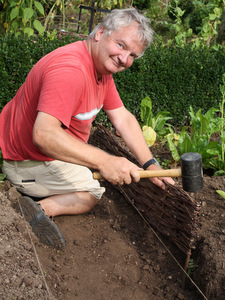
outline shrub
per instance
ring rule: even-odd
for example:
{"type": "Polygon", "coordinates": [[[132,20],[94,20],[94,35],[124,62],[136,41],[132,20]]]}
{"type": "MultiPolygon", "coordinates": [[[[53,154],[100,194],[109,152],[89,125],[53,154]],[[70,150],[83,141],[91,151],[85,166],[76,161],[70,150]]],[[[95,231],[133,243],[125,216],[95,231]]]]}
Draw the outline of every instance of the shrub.
{"type": "MultiPolygon", "coordinates": [[[[179,124],[188,120],[189,116],[188,112],[191,105],[195,111],[201,108],[203,113],[212,107],[218,108],[218,104],[221,97],[219,86],[222,82],[222,74],[225,73],[225,54],[224,50],[216,51],[205,48],[193,50],[189,44],[182,48],[172,47],[168,48],[161,45],[154,44],[148,49],[143,57],[135,61],[132,67],[123,72],[114,75],[115,83],[122,99],[126,107],[141,121],[140,110],[141,100],[146,97],[150,97],[152,101],[153,113],[155,116],[160,111],[168,111],[170,116],[173,118],[170,122],[172,124],[179,124]]],[[[74,41],[71,36],[66,36],[60,39],[46,36],[39,36],[35,38],[19,37],[17,38],[13,35],[0,36],[0,76],[2,84],[0,90],[0,109],[10,100],[13,98],[17,90],[23,83],[28,73],[32,67],[41,57],[59,47],[74,41]]],[[[105,123],[108,122],[106,115],[102,112],[97,116],[97,121],[105,123]]]]}
{"type": "Polygon", "coordinates": [[[0,91],[0,109],[2,109],[7,102],[12,99],[19,88],[23,83],[27,75],[33,66],[41,57],[59,47],[71,42],[71,36],[67,36],[61,39],[53,39],[49,37],[45,36],[32,37],[33,38],[23,37],[16,37],[12,34],[0,36],[0,76],[2,84],[0,91]]]}
{"type": "Polygon", "coordinates": [[[133,6],[138,9],[140,10],[147,9],[149,8],[151,4],[149,0],[134,0],[133,2],[133,6]]]}
{"type": "Polygon", "coordinates": [[[225,70],[224,59],[225,61],[225,55],[224,51],[211,51],[207,48],[194,50],[188,45],[183,48],[169,48],[158,45],[153,45],[148,49],[143,57],[135,62],[132,67],[124,72],[114,75],[115,82],[122,98],[125,104],[130,111],[140,118],[139,111],[140,103],[141,99],[149,96],[152,100],[154,114],[160,111],[168,111],[173,118],[172,123],[175,124],[186,121],[189,117],[188,112],[190,105],[196,110],[201,108],[203,112],[207,111],[211,106],[218,107],[218,101],[221,97],[219,86],[222,81],[222,75],[225,70]]]}
{"type": "Polygon", "coordinates": [[[189,19],[189,23],[190,29],[191,27],[193,31],[196,35],[197,34],[201,31],[202,19],[200,10],[196,9],[195,11],[194,9],[194,12],[190,14],[189,19]]]}
{"type": "Polygon", "coordinates": [[[194,7],[193,1],[189,0],[183,0],[181,1],[177,0],[173,0],[169,2],[168,13],[169,17],[173,20],[177,19],[176,18],[176,15],[175,10],[177,5],[183,12],[184,10],[184,14],[182,16],[182,20],[184,20],[187,16],[189,14],[193,11],[194,7]]]}

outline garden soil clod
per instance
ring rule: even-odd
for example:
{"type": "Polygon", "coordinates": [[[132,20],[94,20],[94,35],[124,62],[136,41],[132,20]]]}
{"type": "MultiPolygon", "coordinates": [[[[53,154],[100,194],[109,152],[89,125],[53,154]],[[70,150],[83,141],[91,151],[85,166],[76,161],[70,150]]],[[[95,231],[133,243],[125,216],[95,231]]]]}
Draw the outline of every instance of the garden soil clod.
{"type": "MultiPolygon", "coordinates": [[[[55,222],[60,228],[67,242],[66,251],[58,251],[40,244],[20,215],[13,210],[12,205],[18,198],[18,194],[6,181],[1,185],[0,198],[0,213],[1,217],[0,228],[0,299],[30,299],[84,300],[88,299],[93,300],[129,300],[166,300],[198,300],[202,298],[188,279],[186,281],[186,290],[181,289],[182,271],[133,207],[126,201],[122,194],[106,182],[103,182],[107,189],[105,194],[96,207],[88,214],[77,216],[61,216],[55,218],[55,222]],[[37,256],[40,262],[43,274],[42,276],[38,262],[37,256]],[[30,237],[31,235],[37,255],[31,243],[30,237]],[[47,284],[49,291],[45,289],[47,284]]],[[[225,177],[212,177],[204,175],[204,189],[194,195],[195,200],[202,204],[198,222],[199,224],[196,239],[196,249],[192,251],[192,258],[196,266],[192,276],[193,280],[210,300],[224,300],[225,272],[225,200],[216,193],[217,189],[224,190],[225,184],[225,177]]],[[[183,265],[185,258],[185,254],[159,232],[160,237],[177,260],[183,265]]],[[[168,154],[164,148],[157,150],[157,154],[165,158],[168,154]]]]}

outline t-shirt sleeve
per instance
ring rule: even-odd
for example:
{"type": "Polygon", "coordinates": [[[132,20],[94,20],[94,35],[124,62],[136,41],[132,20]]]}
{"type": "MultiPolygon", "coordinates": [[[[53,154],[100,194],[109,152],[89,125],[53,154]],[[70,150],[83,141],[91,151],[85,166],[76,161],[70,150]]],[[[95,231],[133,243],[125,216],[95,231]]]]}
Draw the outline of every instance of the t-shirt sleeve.
{"type": "Polygon", "coordinates": [[[112,76],[110,76],[110,79],[109,79],[107,92],[105,96],[105,99],[103,105],[103,109],[106,110],[112,110],[123,106],[123,103],[120,97],[116,87],[112,76]]]}
{"type": "Polygon", "coordinates": [[[47,68],[43,75],[42,82],[42,86],[37,109],[39,111],[41,111],[51,115],[59,120],[68,128],[70,124],[71,117],[71,113],[75,110],[80,101],[83,89],[83,84],[84,80],[82,80],[83,76],[82,72],[79,69],[64,62],[60,63],[62,64],[56,65],[51,65],[51,68],[47,68]]]}

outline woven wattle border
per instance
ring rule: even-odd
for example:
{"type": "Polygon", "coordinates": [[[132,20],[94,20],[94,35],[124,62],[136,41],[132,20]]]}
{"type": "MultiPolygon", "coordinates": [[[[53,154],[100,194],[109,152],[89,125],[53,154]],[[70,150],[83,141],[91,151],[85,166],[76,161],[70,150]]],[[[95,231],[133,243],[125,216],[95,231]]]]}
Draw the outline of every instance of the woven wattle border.
{"type": "MultiPolygon", "coordinates": [[[[127,201],[134,206],[151,226],[169,239],[183,252],[187,255],[189,255],[192,248],[194,248],[198,221],[199,207],[196,201],[187,193],[181,188],[167,184],[166,185],[166,190],[163,190],[151,183],[150,179],[142,179],[137,183],[131,183],[130,185],[114,186],[117,189],[122,193],[127,201]]],[[[124,147],[119,143],[118,138],[110,131],[99,124],[92,137],[92,144],[114,155],[125,157],[136,164],[140,166],[140,165],[132,154],[124,147]]]]}

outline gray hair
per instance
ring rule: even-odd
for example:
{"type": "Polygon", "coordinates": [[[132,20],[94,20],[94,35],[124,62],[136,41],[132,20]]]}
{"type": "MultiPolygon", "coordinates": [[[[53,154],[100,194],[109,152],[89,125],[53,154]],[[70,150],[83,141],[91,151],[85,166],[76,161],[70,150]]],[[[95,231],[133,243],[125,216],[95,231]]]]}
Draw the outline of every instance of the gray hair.
{"type": "Polygon", "coordinates": [[[105,35],[109,35],[113,32],[117,30],[122,27],[126,27],[130,25],[134,21],[138,23],[139,25],[139,40],[143,43],[144,47],[143,51],[139,57],[143,55],[145,50],[149,47],[152,42],[154,33],[150,25],[150,20],[140,13],[134,8],[129,8],[125,9],[116,9],[112,10],[108,16],[104,19],[102,23],[98,24],[90,34],[88,38],[93,40],[98,29],[102,27],[105,35]]]}

